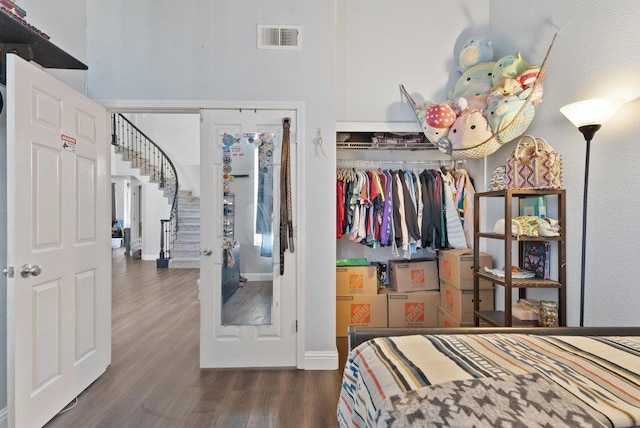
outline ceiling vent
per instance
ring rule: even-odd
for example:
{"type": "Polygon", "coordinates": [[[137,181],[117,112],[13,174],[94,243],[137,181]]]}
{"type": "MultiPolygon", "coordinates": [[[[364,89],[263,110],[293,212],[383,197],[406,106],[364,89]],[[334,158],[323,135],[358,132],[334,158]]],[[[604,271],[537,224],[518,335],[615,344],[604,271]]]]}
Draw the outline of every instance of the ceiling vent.
{"type": "Polygon", "coordinates": [[[302,26],[266,25],[258,25],[257,32],[257,45],[258,49],[301,49],[302,35],[302,26]]]}

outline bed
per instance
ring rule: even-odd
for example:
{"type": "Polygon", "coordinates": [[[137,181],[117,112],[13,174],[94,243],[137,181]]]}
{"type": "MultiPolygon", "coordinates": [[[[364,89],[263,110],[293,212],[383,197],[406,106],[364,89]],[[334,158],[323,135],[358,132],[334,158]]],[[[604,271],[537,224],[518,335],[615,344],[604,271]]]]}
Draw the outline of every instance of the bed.
{"type": "Polygon", "coordinates": [[[340,427],[499,427],[561,427],[596,426],[625,427],[640,426],[640,328],[631,327],[619,328],[468,328],[446,329],[367,329],[350,327],[348,338],[350,351],[345,365],[337,413],[340,427]]]}

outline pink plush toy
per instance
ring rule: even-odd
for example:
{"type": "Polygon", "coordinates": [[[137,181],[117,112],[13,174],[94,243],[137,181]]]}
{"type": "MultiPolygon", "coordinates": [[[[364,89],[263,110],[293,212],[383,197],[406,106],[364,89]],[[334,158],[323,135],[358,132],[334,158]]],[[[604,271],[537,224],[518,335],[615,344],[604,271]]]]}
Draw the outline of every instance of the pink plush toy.
{"type": "Polygon", "coordinates": [[[459,116],[455,122],[451,127],[447,136],[438,142],[438,146],[440,151],[450,154],[452,150],[458,150],[473,147],[491,138],[492,136],[492,131],[486,119],[482,110],[474,109],[468,109],[459,116]]]}

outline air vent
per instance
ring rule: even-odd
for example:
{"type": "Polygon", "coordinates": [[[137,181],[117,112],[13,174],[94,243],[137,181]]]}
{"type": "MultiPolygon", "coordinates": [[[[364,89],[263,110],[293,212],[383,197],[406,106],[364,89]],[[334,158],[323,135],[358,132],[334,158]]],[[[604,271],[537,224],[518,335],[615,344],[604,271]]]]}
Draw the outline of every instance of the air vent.
{"type": "Polygon", "coordinates": [[[258,49],[301,49],[302,36],[301,33],[302,27],[298,26],[266,25],[258,25],[257,32],[257,45],[258,49]]]}

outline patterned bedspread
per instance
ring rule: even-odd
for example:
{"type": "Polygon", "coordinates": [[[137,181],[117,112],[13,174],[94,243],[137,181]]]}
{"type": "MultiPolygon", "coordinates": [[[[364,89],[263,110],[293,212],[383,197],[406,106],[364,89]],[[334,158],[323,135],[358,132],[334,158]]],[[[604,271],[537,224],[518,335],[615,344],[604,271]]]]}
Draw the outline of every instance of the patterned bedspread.
{"type": "Polygon", "coordinates": [[[344,371],[341,395],[338,405],[338,419],[341,427],[469,426],[500,426],[503,421],[511,426],[554,426],[596,426],[627,427],[640,426],[640,337],[546,336],[515,334],[483,334],[479,335],[435,335],[376,338],[357,347],[350,354],[344,371]]]}

